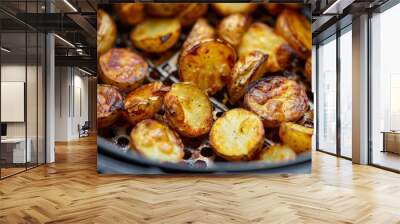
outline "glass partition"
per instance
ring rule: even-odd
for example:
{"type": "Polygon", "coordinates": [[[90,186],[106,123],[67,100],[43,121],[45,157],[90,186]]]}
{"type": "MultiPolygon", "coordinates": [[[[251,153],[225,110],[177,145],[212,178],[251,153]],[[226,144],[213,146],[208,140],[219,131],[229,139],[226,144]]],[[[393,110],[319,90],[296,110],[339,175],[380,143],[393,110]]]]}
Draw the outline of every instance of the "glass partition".
{"type": "Polygon", "coordinates": [[[395,170],[400,171],[400,101],[398,96],[400,95],[400,66],[398,54],[400,47],[398,43],[400,38],[400,33],[393,27],[397,27],[400,20],[400,3],[384,12],[374,15],[371,19],[371,77],[370,118],[371,123],[370,128],[371,145],[370,158],[372,164],[395,170]]]}

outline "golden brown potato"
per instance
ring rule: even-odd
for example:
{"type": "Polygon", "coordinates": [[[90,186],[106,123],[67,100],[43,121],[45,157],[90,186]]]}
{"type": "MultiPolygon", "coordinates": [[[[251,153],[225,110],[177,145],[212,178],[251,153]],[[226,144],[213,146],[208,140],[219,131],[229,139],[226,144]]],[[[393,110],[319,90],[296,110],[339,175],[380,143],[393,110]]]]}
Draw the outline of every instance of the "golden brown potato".
{"type": "Polygon", "coordinates": [[[208,21],[202,18],[201,18],[196,21],[196,22],[192,28],[184,43],[183,44],[182,49],[185,49],[191,45],[196,43],[199,41],[206,39],[214,38],[216,33],[214,28],[207,22],[208,21]]]}
{"type": "Polygon", "coordinates": [[[257,8],[257,4],[251,3],[213,3],[212,5],[215,11],[217,11],[220,15],[225,16],[238,13],[245,14],[251,13],[257,8]]]}
{"type": "Polygon", "coordinates": [[[312,63],[311,56],[307,58],[305,65],[304,73],[307,80],[310,82],[312,81],[312,63]]]}
{"type": "Polygon", "coordinates": [[[289,147],[285,145],[274,145],[268,147],[261,152],[259,157],[261,157],[259,159],[266,162],[284,162],[297,159],[296,158],[296,153],[289,147]]]}
{"type": "Polygon", "coordinates": [[[175,132],[171,130],[168,126],[157,121],[149,119],[147,119],[138,123],[131,132],[130,136],[131,140],[132,148],[136,150],[141,154],[147,158],[153,160],[164,162],[168,162],[177,163],[183,160],[184,152],[184,147],[181,140],[175,132]]]}
{"type": "Polygon", "coordinates": [[[163,95],[170,89],[161,83],[161,82],[153,82],[140,87],[129,93],[126,97],[124,101],[124,108],[123,115],[131,124],[135,124],[142,120],[146,119],[151,118],[159,111],[162,105],[163,95]]]}
{"type": "Polygon", "coordinates": [[[289,42],[291,46],[296,52],[300,58],[305,59],[311,55],[312,47],[312,40],[311,23],[306,17],[295,11],[286,9],[279,16],[276,22],[276,33],[280,35],[289,42]]]}
{"type": "Polygon", "coordinates": [[[265,71],[266,66],[268,61],[268,55],[262,53],[258,51],[254,51],[245,56],[240,57],[238,61],[235,64],[232,70],[231,75],[228,80],[227,84],[227,88],[230,102],[233,103],[237,102],[245,93],[247,88],[250,83],[262,77],[265,71]]]}
{"type": "Polygon", "coordinates": [[[258,50],[265,54],[268,54],[269,58],[268,59],[267,72],[273,72],[282,71],[289,68],[295,55],[294,51],[284,39],[275,33],[272,28],[267,25],[262,23],[256,22],[251,25],[247,32],[243,35],[242,40],[238,48],[239,56],[247,55],[251,52],[258,50]]]}
{"type": "Polygon", "coordinates": [[[303,4],[295,3],[286,3],[282,4],[276,3],[265,3],[263,4],[265,8],[270,14],[274,16],[278,16],[285,8],[296,9],[302,8],[303,4]]]}
{"type": "Polygon", "coordinates": [[[264,137],[264,128],[261,119],[256,115],[249,111],[240,108],[236,108],[228,111],[223,114],[223,116],[217,119],[211,129],[210,136],[210,143],[216,154],[227,160],[233,161],[248,160],[253,159],[263,145],[264,137]]]}
{"type": "Polygon", "coordinates": [[[183,27],[186,27],[193,24],[196,20],[200,18],[207,12],[208,6],[207,4],[195,3],[190,3],[182,10],[177,17],[183,27]]]}
{"type": "Polygon", "coordinates": [[[102,54],[108,51],[113,46],[116,39],[117,33],[117,29],[115,23],[112,19],[107,13],[100,9],[97,12],[97,51],[98,55],[102,54]]]}
{"type": "Polygon", "coordinates": [[[208,133],[212,125],[212,106],[207,95],[203,91],[193,84],[189,83],[177,83],[172,85],[171,90],[165,95],[164,99],[165,115],[169,125],[175,129],[180,134],[186,137],[197,137],[208,133]]]}
{"type": "Polygon", "coordinates": [[[120,114],[121,110],[123,106],[123,98],[117,89],[117,88],[110,85],[105,85],[97,84],[97,119],[98,127],[101,128],[107,127],[114,123],[118,118],[120,114]]]}
{"type": "Polygon", "coordinates": [[[147,13],[150,15],[158,17],[174,17],[180,13],[180,12],[186,8],[188,4],[182,3],[148,3],[150,4],[145,4],[145,8],[147,13]]]}
{"type": "Polygon", "coordinates": [[[264,127],[268,128],[279,127],[280,123],[290,121],[295,122],[302,118],[308,107],[308,99],[304,90],[295,81],[282,77],[276,76],[274,77],[269,77],[255,82],[246,94],[244,98],[244,105],[250,110],[260,116],[264,123],[264,127]]]}
{"type": "Polygon", "coordinates": [[[118,15],[119,19],[123,24],[130,25],[134,25],[140,23],[144,18],[144,4],[140,3],[118,3],[114,5],[114,9],[115,9],[118,15]]]}
{"type": "Polygon", "coordinates": [[[229,75],[236,60],[236,54],[234,49],[229,45],[220,40],[211,39],[207,39],[196,43],[197,44],[192,45],[186,50],[182,52],[179,61],[179,74],[181,81],[193,83],[210,95],[213,95],[224,87],[226,79],[229,75]]]}
{"type": "Polygon", "coordinates": [[[105,83],[119,87],[120,90],[125,91],[130,91],[140,86],[143,81],[148,74],[148,64],[138,55],[132,52],[131,50],[123,48],[113,48],[106,53],[100,56],[99,61],[99,73],[100,77],[103,81],[105,83]]]}
{"type": "Polygon", "coordinates": [[[151,53],[159,53],[164,52],[173,47],[179,38],[181,31],[181,27],[180,22],[176,19],[149,19],[137,25],[132,31],[130,35],[130,38],[134,46],[146,52],[151,53]]]}
{"type": "Polygon", "coordinates": [[[296,153],[300,153],[302,152],[311,150],[312,144],[312,142],[313,128],[308,128],[301,125],[289,122],[285,122],[281,124],[279,131],[279,135],[283,143],[293,149],[296,153]]]}
{"type": "Polygon", "coordinates": [[[239,14],[233,14],[224,18],[221,22],[218,27],[218,33],[219,37],[230,44],[234,47],[237,47],[240,43],[242,37],[247,30],[251,24],[251,17],[247,15],[239,14]]]}

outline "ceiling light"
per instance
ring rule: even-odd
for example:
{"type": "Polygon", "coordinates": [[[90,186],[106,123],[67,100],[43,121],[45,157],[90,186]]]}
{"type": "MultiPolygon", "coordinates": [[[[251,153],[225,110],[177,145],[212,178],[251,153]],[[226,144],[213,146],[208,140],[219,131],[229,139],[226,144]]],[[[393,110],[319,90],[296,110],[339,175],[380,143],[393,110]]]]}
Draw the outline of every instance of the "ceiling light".
{"type": "Polygon", "coordinates": [[[84,73],[91,76],[93,74],[85,70],[78,67],[78,71],[79,70],[84,73]]]}
{"type": "Polygon", "coordinates": [[[60,36],[56,34],[53,35],[68,45],[73,48],[75,48],[75,45],[65,39],[60,36]]]}
{"type": "Polygon", "coordinates": [[[1,49],[0,47],[1,51],[3,51],[7,53],[10,53],[12,51],[4,47],[1,47],[1,49]]]}
{"type": "Polygon", "coordinates": [[[74,12],[78,12],[78,10],[67,0],[63,0],[65,4],[69,6],[74,12]]]}

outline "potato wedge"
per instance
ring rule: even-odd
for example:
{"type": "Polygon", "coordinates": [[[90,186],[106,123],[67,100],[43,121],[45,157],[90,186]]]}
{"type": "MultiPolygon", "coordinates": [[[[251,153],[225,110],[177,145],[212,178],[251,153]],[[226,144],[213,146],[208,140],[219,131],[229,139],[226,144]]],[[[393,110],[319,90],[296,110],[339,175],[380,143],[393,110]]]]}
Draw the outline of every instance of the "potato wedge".
{"type": "Polygon", "coordinates": [[[251,25],[251,17],[247,15],[239,14],[233,14],[224,18],[220,23],[218,27],[218,36],[223,40],[230,44],[234,47],[236,47],[239,45],[243,35],[251,25]]]}
{"type": "Polygon", "coordinates": [[[106,12],[100,9],[97,12],[97,51],[98,55],[100,55],[108,51],[114,45],[117,35],[117,30],[115,22],[112,19],[106,12]]]}
{"type": "Polygon", "coordinates": [[[258,159],[266,162],[284,162],[297,159],[296,158],[296,153],[289,147],[285,145],[274,145],[268,147],[261,152],[258,159]]]}
{"type": "Polygon", "coordinates": [[[117,120],[120,115],[123,104],[123,98],[122,96],[116,87],[109,85],[97,84],[97,120],[98,128],[104,128],[109,126],[113,124],[117,120]]]}
{"type": "Polygon", "coordinates": [[[213,95],[224,87],[226,79],[229,75],[236,60],[236,54],[234,49],[229,45],[220,40],[212,39],[207,39],[196,43],[186,50],[181,53],[179,60],[179,74],[181,81],[193,83],[209,95],[213,95]]]}
{"type": "Polygon", "coordinates": [[[231,75],[228,80],[227,84],[227,88],[230,102],[235,103],[244,95],[249,84],[254,81],[261,78],[263,75],[268,62],[268,55],[262,53],[258,51],[254,51],[245,56],[240,57],[238,61],[235,64],[232,70],[231,75]]]}
{"type": "Polygon", "coordinates": [[[140,86],[143,81],[148,74],[148,64],[138,55],[132,52],[131,50],[123,48],[113,48],[106,53],[100,56],[99,61],[99,75],[103,82],[112,85],[117,86],[120,90],[125,91],[131,91],[136,88],[140,86]]]}
{"type": "Polygon", "coordinates": [[[175,132],[171,130],[168,126],[157,121],[149,119],[147,119],[138,123],[132,130],[130,135],[132,148],[136,150],[145,157],[152,160],[163,162],[168,162],[177,163],[183,160],[184,152],[184,147],[181,140],[175,132]]]}
{"type": "Polygon", "coordinates": [[[252,52],[257,50],[269,55],[268,64],[266,68],[267,72],[276,72],[285,70],[290,67],[295,54],[293,50],[285,40],[274,32],[272,28],[267,25],[262,23],[257,22],[252,24],[248,30],[243,36],[240,44],[238,50],[240,56],[246,55],[252,52]]]}
{"type": "Polygon", "coordinates": [[[177,15],[189,5],[185,3],[151,3],[149,4],[145,4],[146,13],[147,13],[152,16],[161,17],[174,17],[177,15]]]}
{"type": "Polygon", "coordinates": [[[214,38],[216,33],[215,29],[207,22],[208,21],[200,17],[193,26],[182,47],[182,49],[186,49],[187,48],[191,45],[196,43],[202,40],[207,39],[214,38]]]}
{"type": "Polygon", "coordinates": [[[313,128],[308,128],[301,125],[289,122],[285,122],[280,125],[279,131],[279,135],[283,144],[287,145],[297,153],[299,153],[311,150],[312,144],[312,142],[313,128]]]}
{"type": "Polygon", "coordinates": [[[296,11],[286,9],[281,13],[277,19],[276,24],[275,30],[277,34],[281,35],[291,46],[296,52],[299,57],[305,60],[311,55],[312,47],[312,41],[311,22],[307,18],[296,11]]]}
{"type": "Polygon", "coordinates": [[[212,113],[212,106],[206,94],[194,84],[188,83],[177,83],[172,85],[171,90],[165,95],[164,99],[165,115],[169,125],[173,128],[180,134],[186,137],[197,137],[208,133],[211,128],[213,120],[212,113]]]}
{"type": "Polygon", "coordinates": [[[189,4],[178,14],[177,18],[180,22],[183,27],[186,27],[191,25],[196,22],[196,20],[200,18],[206,13],[208,8],[208,4],[196,3],[191,3],[189,4]]]}
{"type": "Polygon", "coordinates": [[[175,45],[180,35],[181,31],[181,27],[180,22],[176,19],[149,19],[137,25],[132,31],[130,35],[130,38],[134,46],[146,52],[151,53],[161,53],[166,51],[175,45]]]}
{"type": "Polygon", "coordinates": [[[302,118],[308,107],[308,98],[303,88],[293,80],[290,80],[285,77],[275,76],[259,80],[253,83],[244,97],[244,106],[260,116],[263,121],[264,127],[269,128],[278,127],[281,123],[290,121],[295,122],[302,118]]]}
{"type": "Polygon", "coordinates": [[[310,82],[312,81],[312,63],[311,56],[307,58],[305,65],[304,73],[307,80],[310,82]]]}
{"type": "Polygon", "coordinates": [[[264,137],[264,128],[261,119],[256,115],[249,111],[240,108],[236,108],[228,111],[223,114],[223,116],[217,119],[211,129],[210,136],[210,143],[216,154],[224,159],[232,161],[240,161],[253,159],[263,145],[264,137]]]}
{"type": "Polygon", "coordinates": [[[142,120],[146,119],[151,118],[161,109],[164,94],[170,89],[168,87],[164,86],[161,82],[157,81],[158,82],[153,82],[142,86],[129,93],[125,98],[124,103],[124,108],[123,115],[131,124],[135,124],[142,120]]]}
{"type": "Polygon", "coordinates": [[[245,14],[251,13],[257,8],[257,4],[251,3],[213,3],[212,5],[215,11],[219,13],[220,15],[225,16],[238,13],[245,14]]]}
{"type": "Polygon", "coordinates": [[[144,10],[144,4],[142,3],[116,3],[118,4],[114,4],[114,8],[118,15],[119,19],[123,24],[130,25],[134,25],[139,23],[143,20],[145,15],[144,10]]]}

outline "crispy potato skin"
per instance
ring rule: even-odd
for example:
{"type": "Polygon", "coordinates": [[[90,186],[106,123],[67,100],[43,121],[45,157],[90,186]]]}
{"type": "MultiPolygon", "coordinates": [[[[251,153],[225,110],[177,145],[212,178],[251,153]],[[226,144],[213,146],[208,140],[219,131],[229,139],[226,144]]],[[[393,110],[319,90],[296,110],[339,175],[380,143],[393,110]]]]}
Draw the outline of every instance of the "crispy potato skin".
{"type": "Polygon", "coordinates": [[[251,24],[251,17],[247,15],[239,14],[233,14],[224,18],[220,23],[218,27],[218,36],[223,40],[230,44],[234,47],[238,46],[244,34],[250,26],[251,24]]]}
{"type": "Polygon", "coordinates": [[[149,159],[158,161],[163,162],[170,162],[177,163],[183,160],[184,151],[183,150],[184,147],[181,140],[175,132],[171,130],[168,126],[157,121],[149,119],[147,119],[138,123],[132,130],[130,135],[132,148],[136,150],[145,157],[149,159]]]}
{"type": "Polygon", "coordinates": [[[112,19],[107,13],[100,9],[97,12],[97,51],[98,55],[102,54],[108,51],[113,46],[116,39],[117,33],[117,29],[115,23],[112,19]]]}
{"type": "Polygon", "coordinates": [[[312,44],[311,23],[306,17],[295,11],[286,9],[279,16],[277,20],[275,29],[277,34],[281,35],[287,41],[288,41],[291,46],[296,52],[300,58],[305,59],[311,55],[312,48],[312,44]]]}
{"type": "Polygon", "coordinates": [[[296,159],[296,153],[289,147],[285,145],[274,145],[266,148],[261,152],[258,159],[266,162],[283,162],[292,160],[296,159]]]}
{"type": "Polygon", "coordinates": [[[123,96],[119,93],[118,89],[110,85],[106,85],[98,84],[97,87],[97,119],[98,127],[101,128],[107,127],[113,124],[117,120],[120,115],[123,102],[123,96]]]}
{"type": "Polygon", "coordinates": [[[161,109],[163,97],[165,93],[170,89],[161,83],[157,81],[157,82],[153,82],[140,87],[129,93],[126,97],[124,101],[124,111],[122,112],[124,116],[131,124],[135,124],[142,120],[146,119],[151,118],[161,109]]]}
{"type": "Polygon", "coordinates": [[[312,140],[313,130],[312,128],[308,128],[301,125],[289,122],[285,122],[283,123],[282,123],[279,129],[279,135],[283,143],[291,148],[297,153],[299,153],[311,150],[312,140]]]}
{"type": "Polygon", "coordinates": [[[152,16],[161,17],[174,17],[178,14],[188,6],[188,4],[182,3],[151,3],[149,4],[145,4],[146,13],[147,13],[152,16]]]}
{"type": "Polygon", "coordinates": [[[261,119],[256,115],[249,111],[239,108],[226,111],[223,116],[217,119],[211,129],[210,134],[210,143],[216,154],[227,160],[234,161],[244,161],[253,159],[263,145],[264,137],[264,128],[261,119]]]}
{"type": "Polygon", "coordinates": [[[114,9],[115,9],[118,15],[120,21],[124,24],[130,25],[134,25],[139,23],[143,20],[145,15],[144,12],[144,4],[140,3],[118,3],[114,5],[114,9]]]}
{"type": "Polygon", "coordinates": [[[213,3],[212,5],[215,11],[217,11],[220,15],[225,16],[238,13],[245,14],[251,13],[257,8],[257,4],[251,3],[213,3]]]}
{"type": "Polygon", "coordinates": [[[216,34],[216,32],[214,28],[207,22],[208,21],[200,17],[193,26],[182,47],[183,50],[188,48],[189,46],[198,42],[202,40],[207,39],[214,38],[216,34]]]}
{"type": "Polygon", "coordinates": [[[261,78],[263,76],[268,60],[268,55],[262,53],[258,51],[254,51],[245,56],[240,57],[238,61],[235,64],[232,70],[231,75],[228,80],[227,84],[227,88],[230,102],[235,103],[244,95],[249,84],[254,81],[261,78]]]}
{"type": "Polygon", "coordinates": [[[180,134],[186,137],[197,137],[206,134],[210,131],[213,122],[212,111],[212,106],[207,95],[203,91],[193,84],[189,83],[177,83],[172,85],[171,90],[166,94],[164,98],[165,116],[169,125],[175,129],[180,134]]]}
{"type": "Polygon", "coordinates": [[[312,63],[311,56],[307,58],[305,65],[304,73],[307,80],[310,82],[312,81],[312,63]]]}
{"type": "Polygon", "coordinates": [[[189,4],[181,11],[177,17],[183,27],[186,27],[191,25],[196,22],[196,20],[200,18],[207,12],[208,8],[208,4],[194,3],[190,3],[192,4],[189,4]]]}
{"type": "Polygon", "coordinates": [[[139,24],[131,31],[130,38],[134,46],[146,52],[151,53],[160,53],[164,52],[173,47],[179,38],[181,31],[181,27],[180,22],[176,19],[149,19],[139,24]]]}
{"type": "Polygon", "coordinates": [[[134,53],[128,49],[120,48],[113,48],[106,53],[100,56],[99,61],[99,75],[103,82],[112,85],[117,86],[120,90],[125,91],[130,91],[140,86],[143,81],[148,74],[148,64],[138,55],[134,53]]]}
{"type": "Polygon", "coordinates": [[[227,78],[230,74],[236,60],[236,55],[235,51],[231,46],[220,40],[212,39],[206,39],[192,45],[186,50],[181,53],[179,60],[179,74],[181,81],[193,83],[209,95],[213,95],[224,87],[227,78]]]}
{"type": "Polygon", "coordinates": [[[262,23],[257,22],[252,24],[248,30],[243,36],[240,44],[238,50],[240,56],[246,55],[252,52],[257,50],[269,55],[268,64],[266,68],[267,72],[276,72],[285,70],[291,66],[291,63],[294,58],[295,54],[293,50],[285,40],[274,32],[272,28],[267,25],[262,23]]]}
{"type": "Polygon", "coordinates": [[[273,77],[269,77],[255,82],[246,94],[244,98],[244,106],[261,117],[266,128],[271,128],[278,127],[283,122],[290,121],[295,122],[302,118],[308,107],[308,98],[303,88],[293,80],[290,80],[284,77],[277,76],[273,77]]]}

